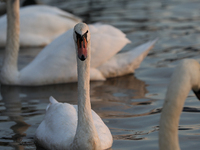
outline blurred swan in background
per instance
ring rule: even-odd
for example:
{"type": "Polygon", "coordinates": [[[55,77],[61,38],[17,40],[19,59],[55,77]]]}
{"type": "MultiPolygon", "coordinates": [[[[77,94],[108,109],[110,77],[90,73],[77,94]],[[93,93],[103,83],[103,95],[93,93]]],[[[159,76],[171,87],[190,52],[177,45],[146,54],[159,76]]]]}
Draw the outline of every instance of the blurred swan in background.
{"type": "Polygon", "coordinates": [[[73,105],[66,103],[60,103],[56,101],[53,97],[50,97],[50,103],[46,109],[46,114],[42,122],[36,131],[35,139],[36,145],[40,146],[46,149],[52,150],[71,149],[99,150],[111,148],[113,141],[112,136],[108,128],[101,119],[95,112],[91,110],[90,95],[90,49],[91,51],[90,42],[90,33],[89,29],[87,25],[83,23],[78,23],[74,28],[74,40],[76,49],[74,49],[75,53],[76,53],[78,74],[78,105],[73,105]]]}
{"type": "MultiPolygon", "coordinates": [[[[43,49],[30,64],[29,64],[20,71],[18,71],[17,62],[19,47],[19,6],[18,1],[13,3],[7,0],[7,7],[8,25],[7,34],[8,36],[6,50],[0,77],[2,84],[17,85],[27,85],[31,86],[64,83],[77,81],[77,74],[75,54],[74,48],[75,49],[72,36],[73,32],[72,28],[57,38],[50,44],[43,49]]],[[[92,25],[88,25],[91,33],[91,40],[92,46],[91,54],[92,56],[90,72],[90,80],[106,80],[106,78],[121,76],[126,74],[133,73],[135,69],[139,67],[140,64],[145,57],[153,46],[156,41],[148,42],[126,52],[118,53],[126,44],[130,42],[126,37],[124,33],[117,29],[109,25],[99,24],[92,25]]]]}
{"type": "Polygon", "coordinates": [[[189,59],[185,59],[187,60],[184,60],[176,67],[171,79],[167,92],[164,104],[162,110],[160,122],[159,137],[159,144],[160,150],[180,150],[179,142],[178,137],[178,128],[180,116],[184,105],[185,100],[190,90],[192,89],[196,95],[199,100],[200,98],[200,67],[199,63],[195,60],[189,59]]]}
{"type": "MultiPolygon", "coordinates": [[[[81,19],[67,12],[61,10],[55,7],[42,5],[31,5],[33,6],[22,7],[20,10],[20,47],[30,47],[43,46],[47,45],[54,39],[61,34],[70,29],[74,27],[74,25],[81,21],[81,19]]],[[[0,19],[0,47],[4,47],[6,44],[6,37],[7,19],[7,15],[3,15],[0,19]]]]}

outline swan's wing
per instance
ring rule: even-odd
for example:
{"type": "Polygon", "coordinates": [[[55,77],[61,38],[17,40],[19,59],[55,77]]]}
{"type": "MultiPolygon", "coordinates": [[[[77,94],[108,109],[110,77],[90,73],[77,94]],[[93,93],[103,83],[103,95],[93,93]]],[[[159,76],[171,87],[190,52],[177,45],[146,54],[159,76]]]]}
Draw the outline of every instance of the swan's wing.
{"type": "MultiPolygon", "coordinates": [[[[20,75],[20,83],[26,85],[42,85],[47,84],[64,83],[77,81],[77,69],[75,51],[75,47],[73,39],[73,30],[71,29],[66,32],[58,37],[50,44],[43,49],[36,57],[31,63],[21,70],[20,75]]],[[[91,68],[93,68],[94,72],[91,71],[91,79],[94,80],[105,80],[105,79],[98,70],[95,71],[95,66],[98,66],[106,61],[115,55],[125,44],[129,42],[123,33],[117,29],[108,25],[96,25],[94,26],[90,26],[91,32],[91,38],[93,41],[91,49],[92,49],[91,64],[91,68]],[[94,76],[97,72],[99,76],[94,76]],[[94,42],[98,40],[100,42],[94,42]]]]}
{"type": "Polygon", "coordinates": [[[90,71],[90,80],[93,81],[103,81],[107,79],[103,76],[103,75],[99,70],[95,68],[91,68],[90,71]]]}
{"type": "Polygon", "coordinates": [[[65,33],[55,40],[49,45],[42,50],[36,57],[33,61],[20,71],[20,80],[21,84],[28,85],[40,85],[51,84],[62,83],[73,82],[77,81],[77,69],[74,44],[71,34],[72,34],[72,30],[69,30],[69,31],[65,33]],[[70,32],[69,34],[67,33],[70,32]]]}
{"type": "Polygon", "coordinates": [[[126,52],[120,53],[119,53],[113,57],[108,61],[102,65],[97,68],[104,76],[106,78],[120,76],[130,73],[133,73],[135,69],[137,69],[141,63],[148,53],[150,49],[152,49],[154,45],[157,40],[154,40],[141,45],[137,47],[132,50],[126,52]]]}
{"type": "Polygon", "coordinates": [[[92,24],[94,25],[89,25],[89,27],[91,34],[91,67],[95,68],[106,62],[108,60],[121,50],[127,43],[131,43],[130,42],[126,37],[126,36],[123,32],[116,28],[110,25],[100,24],[92,24]]]}
{"type": "MultiPolygon", "coordinates": [[[[41,6],[36,5],[38,6],[32,6],[24,7],[20,9],[20,45],[23,46],[44,46],[48,44],[55,38],[66,31],[72,28],[73,28],[76,23],[81,22],[81,19],[80,19],[69,13],[63,11],[55,7],[40,5],[41,6]]],[[[0,46],[4,46],[6,41],[6,32],[7,22],[6,15],[4,15],[4,16],[0,18],[0,46]]]]}
{"type": "Polygon", "coordinates": [[[81,22],[81,20],[69,13],[67,13],[54,7],[48,6],[30,6],[28,7],[22,8],[20,11],[20,29],[21,27],[20,34],[20,45],[25,46],[43,46],[48,44],[55,38],[66,31],[72,28],[73,28],[76,23],[81,22]],[[33,44],[38,44],[40,43],[36,43],[36,41],[41,43],[39,44],[41,45],[35,45],[33,44]]]}
{"type": "MultiPolygon", "coordinates": [[[[89,27],[91,34],[91,68],[94,68],[106,62],[106,61],[112,57],[122,49],[126,44],[130,42],[126,37],[125,34],[116,28],[109,25],[100,24],[96,24],[94,25],[89,25],[89,27]]],[[[64,53],[62,54],[68,55],[75,58],[75,47],[73,39],[73,30],[71,29],[61,35],[57,38],[50,44],[43,49],[35,59],[39,59],[39,57],[45,57],[49,55],[51,54],[49,53],[55,53],[56,56],[60,53],[64,53]]]]}
{"type": "Polygon", "coordinates": [[[92,114],[94,122],[94,124],[96,128],[97,132],[99,136],[99,138],[101,142],[102,149],[107,149],[111,147],[113,142],[112,134],[111,133],[109,129],[98,115],[92,110],[92,114]]]}
{"type": "Polygon", "coordinates": [[[55,149],[56,145],[59,145],[59,148],[63,149],[67,147],[69,147],[73,140],[75,135],[77,124],[77,112],[73,105],[72,105],[65,103],[53,103],[48,109],[46,112],[44,119],[36,130],[35,139],[36,144],[41,146],[47,149],[55,149]]]}

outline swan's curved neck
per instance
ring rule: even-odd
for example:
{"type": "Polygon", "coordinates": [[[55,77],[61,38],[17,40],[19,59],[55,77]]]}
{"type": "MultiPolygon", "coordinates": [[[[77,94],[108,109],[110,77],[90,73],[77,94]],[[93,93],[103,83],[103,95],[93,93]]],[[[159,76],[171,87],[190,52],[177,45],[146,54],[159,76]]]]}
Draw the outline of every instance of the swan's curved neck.
{"type": "Polygon", "coordinates": [[[199,67],[195,68],[191,67],[197,65],[195,64],[189,64],[190,61],[187,60],[182,63],[184,65],[179,65],[175,70],[174,74],[173,74],[169,85],[168,88],[165,101],[163,107],[160,121],[159,138],[159,144],[160,150],[180,150],[178,136],[178,128],[180,116],[184,105],[185,100],[190,90],[196,86],[199,81],[197,80],[199,80],[195,74],[196,73],[198,73],[194,71],[199,71],[199,67]]]}
{"type": "Polygon", "coordinates": [[[17,62],[19,47],[19,34],[20,30],[19,15],[19,0],[8,0],[7,2],[6,0],[7,6],[7,35],[6,48],[5,55],[1,72],[1,80],[15,80],[12,78],[16,78],[16,77],[18,73],[17,62]]]}
{"type": "Polygon", "coordinates": [[[78,71],[78,123],[75,137],[72,145],[77,148],[74,149],[81,149],[94,150],[101,149],[100,145],[100,141],[95,127],[94,124],[92,114],[90,99],[90,54],[88,54],[87,58],[85,61],[81,61],[78,57],[77,59],[78,71]],[[81,147],[78,146],[81,145],[81,147]],[[85,144],[85,148],[84,146],[85,144]]]}

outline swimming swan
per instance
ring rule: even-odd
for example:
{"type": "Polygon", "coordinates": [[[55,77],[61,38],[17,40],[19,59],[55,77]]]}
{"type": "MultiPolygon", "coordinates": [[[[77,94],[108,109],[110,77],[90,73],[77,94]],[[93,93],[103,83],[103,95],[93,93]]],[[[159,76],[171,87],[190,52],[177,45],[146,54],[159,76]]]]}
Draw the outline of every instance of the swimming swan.
{"type": "Polygon", "coordinates": [[[89,29],[87,25],[83,23],[78,23],[74,28],[74,39],[76,50],[77,61],[78,77],[78,105],[71,105],[67,103],[60,103],[56,101],[53,97],[50,97],[50,103],[46,109],[46,114],[43,121],[39,126],[36,131],[35,138],[36,145],[42,146],[44,148],[50,150],[66,150],[70,149],[77,150],[98,150],[107,149],[111,147],[113,141],[112,136],[108,128],[101,119],[95,112],[91,110],[90,97],[90,79],[90,50],[91,52],[90,43],[90,33],[89,29]]]}
{"type": "MultiPolygon", "coordinates": [[[[17,65],[17,61],[19,48],[19,0],[16,0],[12,3],[11,1],[7,1],[7,9],[8,23],[7,34],[8,36],[6,50],[0,75],[0,80],[2,84],[15,85],[31,86],[53,84],[72,82],[77,82],[77,75],[75,53],[75,48],[72,36],[73,36],[73,29],[69,30],[57,38],[50,44],[43,49],[35,58],[34,60],[22,69],[23,70],[18,71],[17,65]]],[[[90,68],[90,80],[106,80],[106,78],[121,76],[127,74],[133,73],[135,69],[139,67],[140,64],[145,57],[153,46],[155,41],[148,42],[137,47],[127,52],[118,53],[126,44],[130,42],[121,31],[109,25],[97,24],[89,25],[91,36],[91,54],[92,56],[90,68]]]]}
{"type": "Polygon", "coordinates": [[[159,146],[160,150],[180,150],[179,142],[178,137],[178,128],[180,116],[184,105],[185,100],[190,90],[192,89],[196,95],[199,100],[200,98],[200,67],[199,63],[195,60],[189,59],[185,59],[187,60],[184,60],[176,67],[171,79],[166,95],[165,101],[162,110],[160,122],[159,137],[159,146]]]}
{"type": "MultiPolygon", "coordinates": [[[[20,10],[20,47],[30,47],[43,46],[47,45],[54,39],[61,34],[70,29],[74,27],[77,23],[81,22],[81,19],[67,12],[61,10],[55,7],[42,5],[30,5],[32,6],[22,7],[20,10]]],[[[6,44],[6,35],[7,21],[7,17],[8,16],[4,15],[0,18],[0,47],[4,47],[6,44]]]]}

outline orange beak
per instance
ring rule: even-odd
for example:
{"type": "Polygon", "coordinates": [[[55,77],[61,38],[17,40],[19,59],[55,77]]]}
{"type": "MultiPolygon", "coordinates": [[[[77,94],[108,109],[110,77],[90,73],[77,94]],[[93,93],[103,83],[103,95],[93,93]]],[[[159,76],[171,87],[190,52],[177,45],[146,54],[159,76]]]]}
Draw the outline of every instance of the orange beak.
{"type": "Polygon", "coordinates": [[[87,58],[87,42],[85,38],[85,37],[80,38],[82,39],[78,38],[77,40],[78,52],[78,58],[83,61],[87,58]]]}

